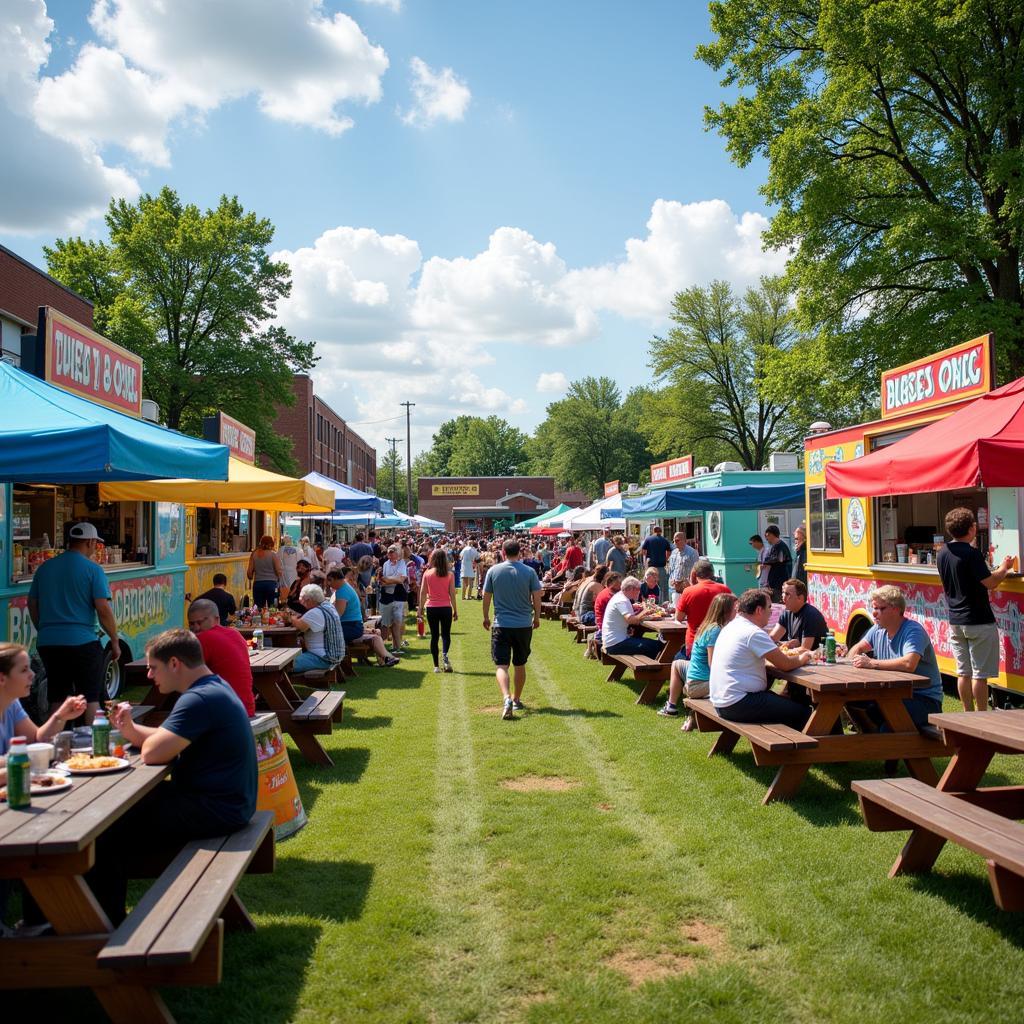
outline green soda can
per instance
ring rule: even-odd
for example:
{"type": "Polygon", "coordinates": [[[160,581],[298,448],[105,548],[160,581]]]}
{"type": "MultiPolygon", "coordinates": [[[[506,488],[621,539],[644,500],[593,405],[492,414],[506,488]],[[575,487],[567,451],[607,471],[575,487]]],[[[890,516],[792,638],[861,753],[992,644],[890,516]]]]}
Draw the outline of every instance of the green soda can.
{"type": "Polygon", "coordinates": [[[831,631],[826,635],[825,642],[825,659],[827,664],[836,664],[836,640],[834,635],[831,631]]]}
{"type": "Polygon", "coordinates": [[[27,748],[27,740],[23,737],[16,737],[11,740],[10,751],[7,761],[7,797],[8,805],[11,809],[28,808],[31,804],[31,766],[27,748]]]}
{"type": "Polygon", "coordinates": [[[93,756],[108,756],[110,751],[110,739],[111,727],[108,719],[102,711],[97,711],[92,726],[93,756]]]}

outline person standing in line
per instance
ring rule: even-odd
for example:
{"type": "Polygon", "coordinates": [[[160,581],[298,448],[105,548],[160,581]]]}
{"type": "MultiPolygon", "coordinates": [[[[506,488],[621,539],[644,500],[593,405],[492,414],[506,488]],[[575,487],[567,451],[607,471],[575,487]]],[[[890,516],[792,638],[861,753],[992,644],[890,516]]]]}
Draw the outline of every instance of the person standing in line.
{"type": "Polygon", "coordinates": [[[767,586],[771,591],[773,602],[777,603],[782,601],[782,584],[791,577],[792,563],[792,557],[789,547],[782,541],[778,527],[772,525],[766,528],[764,536],[768,548],[763,554],[763,566],[768,567],[767,586]]]}
{"type": "Polygon", "coordinates": [[[300,550],[295,544],[292,537],[286,534],[282,538],[282,542],[279,548],[278,553],[282,568],[282,587],[290,587],[296,577],[296,563],[302,554],[300,550]]]}
{"type": "Polygon", "coordinates": [[[674,547],[669,558],[668,567],[669,585],[679,595],[690,585],[691,573],[699,557],[697,550],[687,542],[685,533],[679,531],[674,534],[673,539],[674,547]]]}
{"type": "Polygon", "coordinates": [[[251,553],[247,570],[247,578],[253,583],[253,603],[261,608],[277,604],[283,584],[283,569],[279,556],[274,550],[274,538],[268,534],[261,538],[258,548],[251,553]]]}
{"type": "Polygon", "coordinates": [[[958,693],[966,711],[987,710],[989,697],[988,679],[998,678],[1000,654],[999,632],[991,606],[989,592],[1000,584],[1012,570],[1012,557],[1007,555],[997,569],[991,570],[976,545],[977,521],[971,509],[960,507],[951,510],[945,517],[945,530],[953,539],[939,551],[937,564],[947,602],[950,627],[950,644],[956,661],[958,693]]]}
{"type": "Polygon", "coordinates": [[[650,534],[641,543],[641,550],[646,568],[652,568],[657,570],[659,590],[660,594],[667,594],[669,581],[669,575],[667,566],[672,547],[662,534],[662,529],[660,525],[654,525],[650,534]]]}
{"type": "Polygon", "coordinates": [[[758,533],[750,537],[749,544],[756,554],[757,560],[756,564],[753,568],[758,580],[758,587],[761,589],[767,589],[769,568],[764,561],[767,549],[762,538],[758,533]]]}
{"type": "Polygon", "coordinates": [[[606,563],[608,553],[613,544],[611,538],[612,532],[611,527],[604,527],[601,537],[596,539],[591,545],[588,558],[590,568],[595,568],[606,563]]]}
{"type": "Polygon", "coordinates": [[[630,552],[623,535],[616,535],[613,540],[613,546],[609,550],[605,560],[611,571],[618,573],[623,578],[628,574],[630,558],[630,552]]]}
{"type": "Polygon", "coordinates": [[[502,719],[514,720],[514,711],[523,709],[521,698],[526,680],[526,665],[531,651],[532,631],[540,626],[541,602],[541,585],[534,571],[523,565],[520,559],[520,544],[514,540],[506,540],[503,545],[505,560],[489,569],[483,583],[483,628],[491,631],[491,651],[496,670],[496,678],[504,700],[502,719]],[[492,598],[495,610],[493,630],[490,617],[492,598]],[[514,678],[510,687],[509,665],[513,666],[514,678]]]}
{"type": "Polygon", "coordinates": [[[345,557],[345,553],[336,536],[331,541],[328,547],[324,550],[323,565],[324,570],[327,571],[342,564],[345,557]]]}
{"type": "Polygon", "coordinates": [[[438,547],[431,555],[429,568],[424,572],[419,594],[418,621],[422,621],[425,613],[430,632],[430,649],[434,665],[435,674],[441,672],[449,673],[453,671],[448,654],[450,648],[452,623],[458,619],[454,576],[449,571],[447,553],[438,547]],[[441,659],[439,665],[439,633],[441,642],[441,659]]]}
{"type": "Polygon", "coordinates": [[[111,604],[111,593],[105,572],[94,559],[99,537],[95,527],[90,522],[71,525],[68,537],[68,549],[58,557],[40,563],[33,576],[28,598],[28,611],[37,632],[37,650],[46,669],[51,716],[73,694],[80,694],[86,698],[85,721],[90,725],[99,706],[104,677],[104,650],[97,637],[97,621],[110,638],[109,651],[116,662],[121,655],[117,624],[111,604]]]}
{"type": "Polygon", "coordinates": [[[807,557],[806,534],[806,526],[801,524],[794,529],[793,537],[794,541],[794,551],[793,578],[800,580],[806,587],[807,583],[806,564],[807,557]]]}

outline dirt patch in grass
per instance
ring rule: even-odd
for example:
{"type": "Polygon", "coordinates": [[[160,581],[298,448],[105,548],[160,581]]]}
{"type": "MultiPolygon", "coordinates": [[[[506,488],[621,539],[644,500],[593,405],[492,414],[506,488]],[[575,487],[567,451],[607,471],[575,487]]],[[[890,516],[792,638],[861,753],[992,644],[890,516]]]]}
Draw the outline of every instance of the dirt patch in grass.
{"type": "Polygon", "coordinates": [[[545,776],[525,775],[515,778],[503,780],[501,784],[504,788],[517,792],[534,792],[538,791],[559,792],[575,789],[581,784],[577,781],[558,777],[545,776]]]}
{"type": "Polygon", "coordinates": [[[676,948],[662,947],[654,951],[646,950],[633,946],[625,947],[603,960],[605,966],[625,976],[632,988],[692,972],[702,965],[722,958],[725,948],[725,934],[721,928],[700,920],[693,920],[683,924],[680,929],[681,944],[676,948]]]}
{"type": "Polygon", "coordinates": [[[613,809],[613,805],[609,803],[604,802],[596,805],[598,810],[604,812],[609,812],[613,809]]]}

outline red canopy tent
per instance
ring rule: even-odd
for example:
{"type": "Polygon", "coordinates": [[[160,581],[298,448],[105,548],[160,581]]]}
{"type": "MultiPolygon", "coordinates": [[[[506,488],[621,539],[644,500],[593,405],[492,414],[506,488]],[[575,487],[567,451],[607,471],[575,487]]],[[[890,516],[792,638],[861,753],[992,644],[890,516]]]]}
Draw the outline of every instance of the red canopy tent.
{"type": "Polygon", "coordinates": [[[922,493],[969,487],[1024,487],[1024,377],[978,398],[969,405],[893,444],[847,463],[830,463],[826,468],[826,486],[829,499],[922,493]]]}
{"type": "Polygon", "coordinates": [[[561,527],[550,527],[536,526],[529,529],[530,536],[556,536],[567,532],[561,527]]]}

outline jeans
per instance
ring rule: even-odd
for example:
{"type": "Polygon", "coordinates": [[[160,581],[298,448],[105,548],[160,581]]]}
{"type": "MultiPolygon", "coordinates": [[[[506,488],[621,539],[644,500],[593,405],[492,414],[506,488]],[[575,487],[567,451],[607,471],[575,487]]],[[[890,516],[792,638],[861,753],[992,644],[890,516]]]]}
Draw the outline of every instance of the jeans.
{"type": "Polygon", "coordinates": [[[719,716],[729,721],[748,723],[783,724],[795,729],[802,729],[810,716],[810,708],[768,690],[756,693],[748,693],[739,701],[729,706],[715,709],[719,716]]]}
{"type": "Polygon", "coordinates": [[[279,597],[279,584],[275,581],[270,581],[261,580],[253,582],[253,600],[255,605],[262,608],[271,605],[277,605],[279,597]]]}
{"type": "Polygon", "coordinates": [[[325,671],[335,667],[332,663],[326,659],[316,654],[304,650],[295,660],[292,667],[293,672],[298,673],[309,671],[325,671]]]}
{"type": "Polygon", "coordinates": [[[453,619],[453,609],[449,607],[429,607],[425,608],[427,621],[430,631],[430,649],[433,660],[434,666],[438,668],[439,658],[439,633],[444,656],[447,657],[451,642],[451,630],[453,619]]]}
{"type": "MultiPolygon", "coordinates": [[[[942,712],[942,702],[922,695],[910,698],[902,701],[915,726],[919,729],[928,724],[928,715],[942,712]]],[[[891,728],[884,720],[876,701],[867,702],[853,702],[852,706],[863,709],[871,721],[878,726],[880,732],[890,732],[891,728]]]]}
{"type": "Polygon", "coordinates": [[[595,614],[593,610],[591,610],[582,613],[582,614],[579,618],[579,622],[583,625],[595,625],[595,614]]]}
{"type": "Polygon", "coordinates": [[[657,658],[663,648],[661,642],[650,638],[636,637],[629,637],[611,647],[605,647],[605,653],[610,655],[623,654],[636,654],[645,655],[652,658],[657,658]]]}

